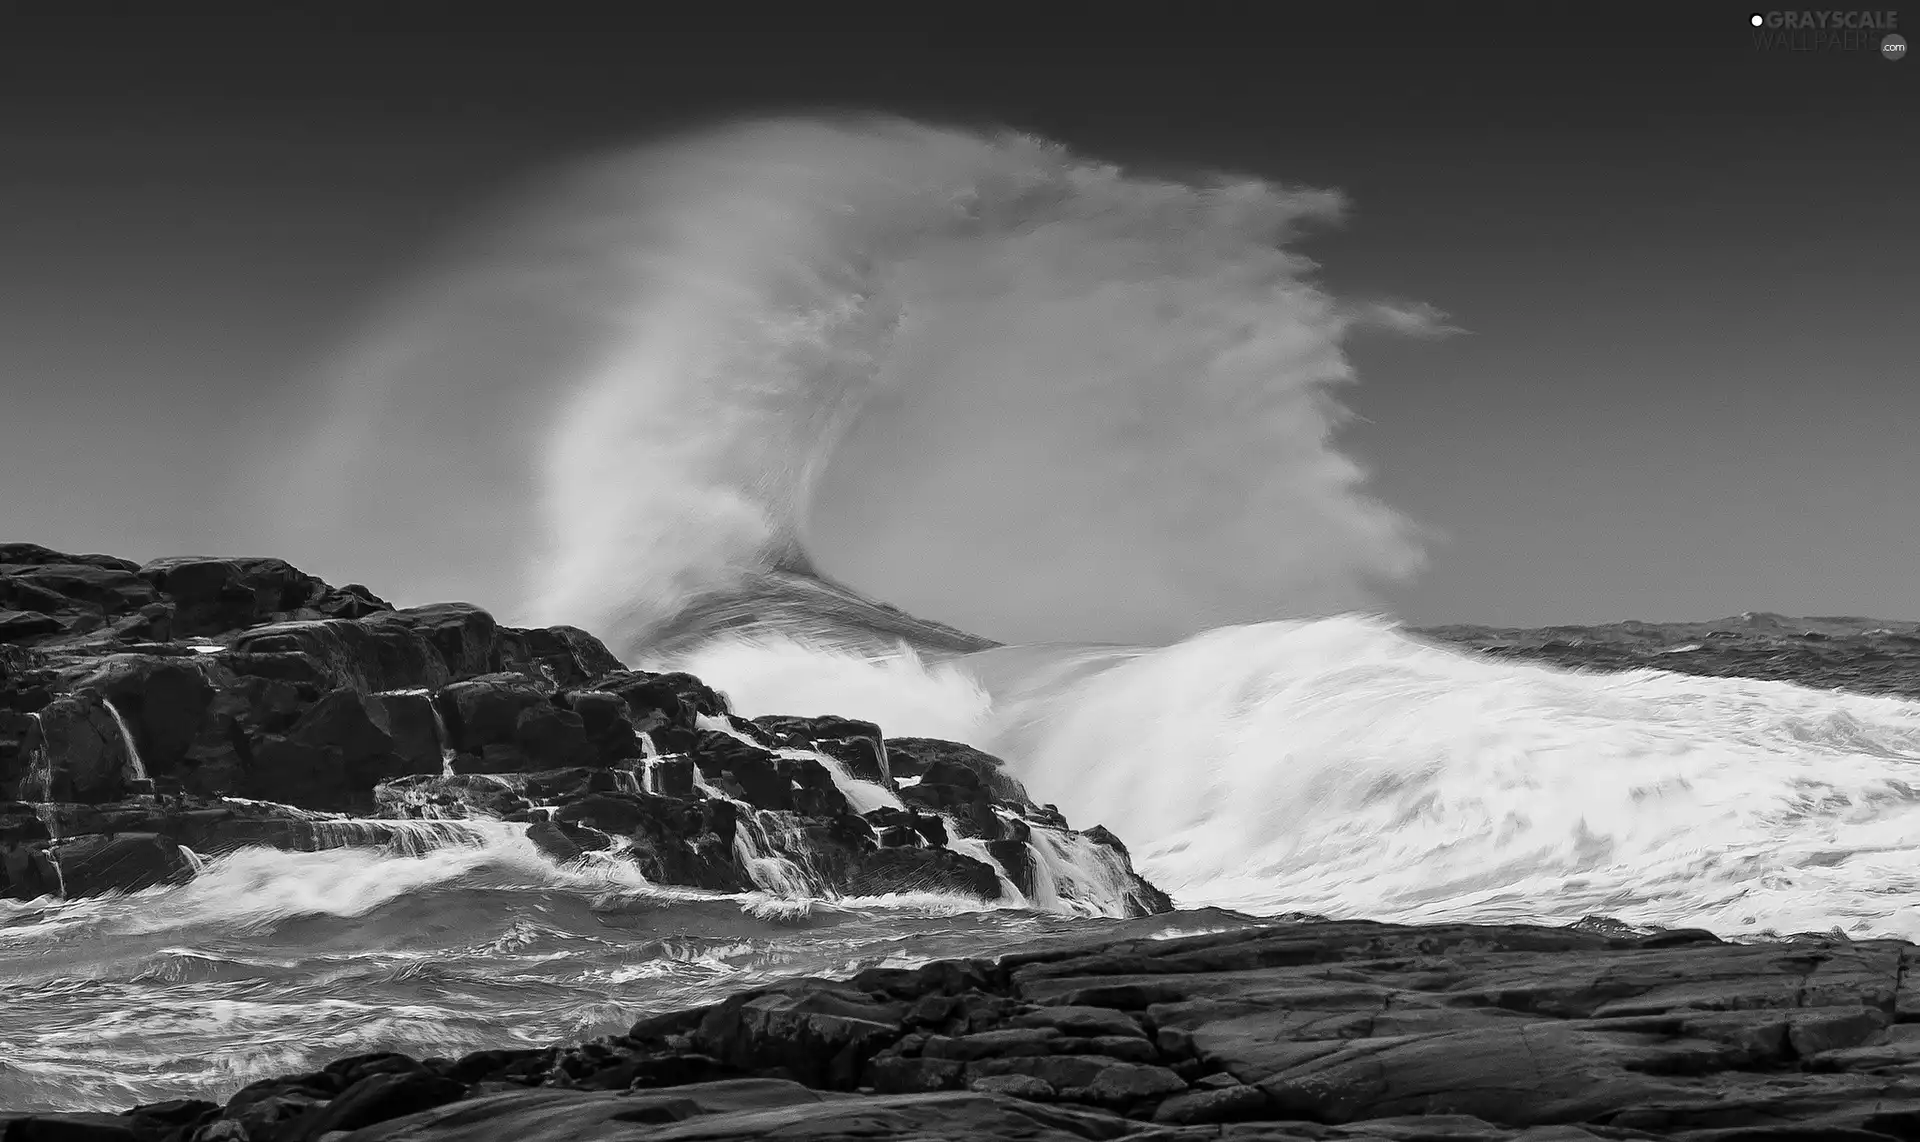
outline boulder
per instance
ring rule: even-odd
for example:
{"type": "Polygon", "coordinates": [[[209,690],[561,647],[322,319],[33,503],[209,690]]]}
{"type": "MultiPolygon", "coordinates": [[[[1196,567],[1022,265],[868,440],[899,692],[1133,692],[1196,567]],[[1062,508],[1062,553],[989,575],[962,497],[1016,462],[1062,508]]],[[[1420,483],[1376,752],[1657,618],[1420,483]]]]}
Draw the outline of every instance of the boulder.
{"type": "Polygon", "coordinates": [[[434,649],[451,677],[456,679],[488,674],[502,669],[497,646],[497,623],[487,611],[468,603],[441,603],[383,613],[362,620],[371,630],[390,625],[409,628],[424,638],[434,649]]]}
{"type": "Polygon", "coordinates": [[[55,615],[30,611],[9,609],[0,605],[0,643],[24,642],[46,635],[60,633],[66,629],[66,624],[55,615]]]}
{"type": "Polygon", "coordinates": [[[76,685],[76,691],[97,693],[121,712],[131,732],[145,768],[150,776],[176,776],[185,756],[201,731],[216,691],[208,676],[208,664],[196,659],[126,654],[112,656],[76,685]]]}
{"type": "Polygon", "coordinates": [[[698,717],[729,714],[729,707],[725,697],[693,676],[681,672],[659,673],[623,670],[609,673],[594,680],[591,689],[617,694],[627,703],[636,728],[645,733],[663,729],[693,731],[698,717]]]}
{"type": "Polygon", "coordinates": [[[1007,771],[999,759],[964,744],[926,738],[886,738],[884,742],[891,773],[894,778],[916,777],[941,783],[982,788],[993,800],[1026,808],[1032,807],[1032,802],[1022,784],[1007,771]],[[958,774],[963,770],[972,774],[974,781],[968,781],[958,774]]]}
{"type": "Polygon", "coordinates": [[[845,985],[818,980],[803,980],[721,1003],[705,1015],[692,1037],[696,1048],[727,1064],[751,1070],[781,1069],[808,1085],[830,1089],[853,1089],[868,1060],[898,1036],[898,1022],[905,1011],[900,1005],[881,1001],[845,985]]]}
{"type": "Polygon", "coordinates": [[[312,808],[344,812],[371,808],[376,785],[412,773],[439,775],[441,767],[437,756],[409,758],[397,751],[385,704],[359,690],[345,687],[331,691],[299,717],[285,734],[264,734],[252,742],[246,780],[249,796],[312,808]]]}
{"type": "Polygon", "coordinates": [[[174,605],[173,621],[176,637],[215,635],[243,629],[278,614],[296,611],[322,598],[329,590],[323,582],[278,559],[253,557],[224,558],[190,556],[156,559],[139,568],[138,574],[174,605]]]}
{"type": "Polygon", "coordinates": [[[884,848],[865,853],[854,862],[846,877],[844,891],[850,896],[874,896],[901,893],[926,893],[965,896],[986,901],[997,901],[1003,896],[999,877],[990,865],[949,850],[936,848],[884,848]]]}
{"type": "Polygon", "coordinates": [[[752,720],[754,724],[773,734],[781,743],[807,746],[833,757],[845,766],[850,776],[894,789],[884,737],[879,727],[871,722],[833,716],[804,718],[787,716],[763,716],[752,720]]]}
{"type": "Polygon", "coordinates": [[[318,664],[326,683],[332,686],[349,686],[366,692],[439,687],[452,680],[444,662],[426,639],[404,623],[372,626],[366,621],[338,619],[310,619],[273,623],[240,632],[229,641],[233,650],[245,654],[302,654],[318,664]]]}
{"type": "Polygon", "coordinates": [[[382,710],[394,753],[404,759],[409,773],[438,773],[442,766],[443,736],[440,718],[428,693],[420,691],[389,691],[370,694],[368,699],[382,710]]]}
{"type": "Polygon", "coordinates": [[[623,665],[598,638],[579,628],[564,626],[526,629],[502,628],[502,666],[507,669],[527,669],[550,678],[557,686],[582,688],[595,679],[624,670],[623,665]]]}
{"type": "Polygon", "coordinates": [[[162,885],[183,883],[192,877],[193,867],[177,843],[154,833],[123,833],[111,836],[90,836],[49,845],[48,856],[58,866],[61,891],[69,898],[89,897],[109,892],[131,892],[162,885]]]}
{"type": "Polygon", "coordinates": [[[609,765],[625,760],[639,758],[644,754],[631,713],[621,696],[604,691],[575,690],[562,693],[561,698],[571,711],[579,716],[586,744],[596,758],[609,765]]]}
{"type": "Polygon", "coordinates": [[[594,793],[564,805],[554,813],[555,824],[587,826],[613,836],[625,837],[632,845],[629,857],[650,882],[675,884],[721,891],[744,891],[752,885],[734,858],[734,841],[737,822],[733,805],[725,801],[669,797],[643,794],[594,793]]]}
{"type": "MultiPolygon", "coordinates": [[[[0,580],[8,583],[7,592],[21,591],[26,597],[42,599],[56,596],[105,616],[123,615],[160,600],[153,586],[120,560],[118,566],[89,563],[0,564],[0,580]]],[[[46,609],[42,604],[31,609],[46,609]]]]}
{"type": "Polygon", "coordinates": [[[97,694],[81,692],[57,698],[39,712],[37,749],[45,764],[38,770],[38,789],[21,788],[36,775],[24,774],[17,779],[14,792],[23,800],[53,800],[95,803],[116,800],[126,794],[133,764],[129,744],[106,700],[97,694]]]}

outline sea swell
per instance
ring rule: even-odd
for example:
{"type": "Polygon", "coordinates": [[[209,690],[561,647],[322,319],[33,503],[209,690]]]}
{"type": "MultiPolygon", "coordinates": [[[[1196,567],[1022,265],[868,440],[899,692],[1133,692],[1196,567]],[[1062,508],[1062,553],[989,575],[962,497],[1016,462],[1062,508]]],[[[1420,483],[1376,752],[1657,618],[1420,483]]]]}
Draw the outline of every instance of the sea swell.
{"type": "MultiPolygon", "coordinates": [[[[1920,702],[1760,680],[1563,669],[1438,643],[1377,614],[1371,589],[1419,567],[1420,529],[1367,493],[1364,471],[1337,446],[1346,336],[1363,325],[1431,332],[1424,309],[1336,302],[1288,243],[1339,214],[1338,196],[1239,177],[1144,178],[1031,138],[871,119],[737,124],[594,161],[468,238],[465,251],[336,367],[333,401],[302,458],[262,460],[285,484],[272,516],[297,525],[282,548],[304,564],[392,582],[404,603],[468,596],[511,622],[571,623],[603,636],[629,665],[687,670],[728,693],[736,713],[868,718],[887,734],[978,745],[1079,826],[1107,825],[1186,911],[1132,922],[1087,916],[1089,855],[1032,849],[1047,878],[1017,907],[932,895],[832,899],[661,888],[605,853],[561,863],[506,821],[471,820],[427,845],[217,855],[188,884],[87,900],[0,902],[0,978],[6,979],[0,1106],[96,1107],[213,1093],[359,1051],[446,1053],[586,1038],[762,980],[994,952],[1050,936],[1201,931],[1233,919],[1205,907],[1373,918],[1571,922],[1598,912],[1638,925],[1704,925],[1733,936],[1839,928],[1855,936],[1920,936],[1920,702]]],[[[1704,643],[1673,641],[1675,664],[1704,643]]]]}
{"type": "MultiPolygon", "coordinates": [[[[1023,135],[970,133],[881,118],[740,123],[597,160],[523,204],[480,257],[394,311],[385,345],[412,348],[342,372],[342,407],[486,408],[462,370],[418,363],[473,358],[477,313],[544,311],[578,336],[497,387],[542,395],[544,413],[507,419],[528,466],[488,545],[517,551],[526,612],[596,630],[628,661],[689,669],[728,691],[745,714],[853,714],[901,733],[961,739],[993,752],[1076,820],[1109,824],[1180,901],[1406,918],[1453,914],[1567,921],[1594,910],[1649,922],[1916,933],[1915,880],[1895,842],[1910,823],[1909,770],[1920,755],[1913,702],[1647,671],[1597,676],[1447,649],[1373,616],[1369,588],[1418,568],[1420,529],[1367,493],[1363,471],[1337,445],[1345,339],[1360,325],[1433,332],[1439,321],[1418,306],[1351,305],[1328,296],[1291,243],[1341,212],[1338,195],[1243,177],[1146,178],[1023,135]]],[[[332,468],[328,488],[409,486],[411,499],[361,498],[363,513],[410,511],[425,487],[443,501],[420,525],[484,514],[459,476],[443,474],[363,419],[358,469],[332,468]]],[[[355,439],[336,417],[326,438],[355,439]]]]}

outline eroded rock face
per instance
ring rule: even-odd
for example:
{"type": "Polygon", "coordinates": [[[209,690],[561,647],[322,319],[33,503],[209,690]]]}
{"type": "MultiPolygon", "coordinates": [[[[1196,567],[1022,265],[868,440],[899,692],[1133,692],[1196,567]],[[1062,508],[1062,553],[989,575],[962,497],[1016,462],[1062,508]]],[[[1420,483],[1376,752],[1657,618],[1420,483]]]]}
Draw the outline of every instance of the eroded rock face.
{"type": "MultiPolygon", "coordinates": [[[[361,586],[335,588],[276,558],[178,557],[137,564],[15,544],[0,549],[0,693],[0,795],[31,804],[0,815],[7,895],[61,892],[84,892],[177,880],[191,864],[167,845],[212,855],[246,843],[303,849],[427,836],[382,821],[493,818],[514,821],[555,861],[616,850],[651,881],[731,892],[754,888],[828,895],[932,891],[996,900],[1034,891],[1033,829],[1049,829],[1073,844],[1100,844],[1103,833],[1075,834],[1051,807],[1034,805],[996,759],[953,742],[887,738],[877,724],[838,716],[734,718],[726,697],[693,675],[628,670],[592,635],[573,627],[503,628],[483,609],[461,602],[395,609],[361,586]],[[983,840],[1000,870],[951,846],[966,838],[983,840]],[[233,797],[293,807],[289,812],[234,803],[233,797]]],[[[1102,858],[1106,908],[1127,914],[1166,910],[1171,902],[1133,874],[1121,846],[1117,863],[1102,858]]]]}
{"type": "MultiPolygon", "coordinates": [[[[1623,1140],[1903,1142],[1920,1136],[1920,1022],[1920,1000],[1909,983],[1920,949],[1903,942],[1814,937],[1744,946],[1687,930],[1642,936],[1575,929],[1318,921],[1262,925],[1220,914],[1232,929],[1184,938],[1055,943],[1000,958],[866,970],[846,980],[796,979],[750,989],[706,1007],[651,1016],[621,1034],[566,1048],[495,1050],[426,1061],[388,1053],[347,1057],[314,1072],[254,1082],[223,1105],[185,1101],[138,1109],[118,1119],[135,1138],[304,1140],[353,1127],[353,1142],[802,1138],[1358,1142],[1619,1142],[1623,1140]]],[[[43,1129],[90,1127],[99,1116],[45,1116],[43,1129]]]]}

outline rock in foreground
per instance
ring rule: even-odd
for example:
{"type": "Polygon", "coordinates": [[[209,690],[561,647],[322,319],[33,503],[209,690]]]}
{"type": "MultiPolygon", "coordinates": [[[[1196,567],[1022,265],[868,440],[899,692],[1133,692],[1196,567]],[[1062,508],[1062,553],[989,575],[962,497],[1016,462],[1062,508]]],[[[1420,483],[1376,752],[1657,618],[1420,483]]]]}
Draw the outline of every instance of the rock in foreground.
{"type": "Polygon", "coordinates": [[[1196,937],[1043,948],[990,961],[941,961],[915,969],[870,969],[845,981],[795,980],[738,994],[706,1008],[648,1018],[622,1036],[563,1049],[483,1052],[456,1060],[380,1055],[343,1059],[315,1073],[253,1083],[224,1104],[176,1102],[115,1115],[14,1120],[5,1139],[167,1139],[171,1142],[486,1142],[684,1139],[1187,1139],[1534,1142],[1676,1138],[1699,1142],[1911,1142],[1920,1132],[1920,995],[1907,984],[1920,949],[1900,941],[1848,942],[1835,936],[1741,946],[1692,930],[1637,936],[1600,930],[1314,922],[1253,926],[1196,937]]]}

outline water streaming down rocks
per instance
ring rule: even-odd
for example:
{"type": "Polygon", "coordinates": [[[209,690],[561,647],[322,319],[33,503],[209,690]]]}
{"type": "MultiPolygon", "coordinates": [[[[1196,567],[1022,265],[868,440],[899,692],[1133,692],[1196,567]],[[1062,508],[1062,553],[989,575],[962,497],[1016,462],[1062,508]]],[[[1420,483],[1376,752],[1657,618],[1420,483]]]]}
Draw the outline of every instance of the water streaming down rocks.
{"type": "Polygon", "coordinates": [[[151,784],[139,752],[137,743],[120,709],[109,699],[104,704],[119,731],[126,754],[127,762],[127,778],[129,782],[138,782],[143,788],[136,791],[151,792],[151,784]]]}
{"type": "Polygon", "coordinates": [[[1075,834],[1053,808],[1034,804],[995,759],[956,744],[886,738],[878,725],[839,717],[735,718],[725,697],[691,674],[628,670],[587,633],[570,628],[512,629],[466,603],[394,609],[361,587],[333,588],[277,560],[171,559],[145,564],[0,544],[0,571],[85,590],[39,612],[56,624],[7,642],[0,703],[24,714],[25,733],[0,739],[0,789],[24,800],[0,803],[5,896],[67,895],[181,882],[224,854],[252,845],[308,852],[361,845],[408,856],[483,840],[483,822],[514,824],[555,862],[626,860],[652,883],[800,898],[935,892],[1020,905],[1051,899],[1067,910],[1126,916],[1168,909],[1168,899],[1129,871],[1101,833],[1075,834]],[[1063,877],[1061,862],[1088,866],[1063,877]]]}

